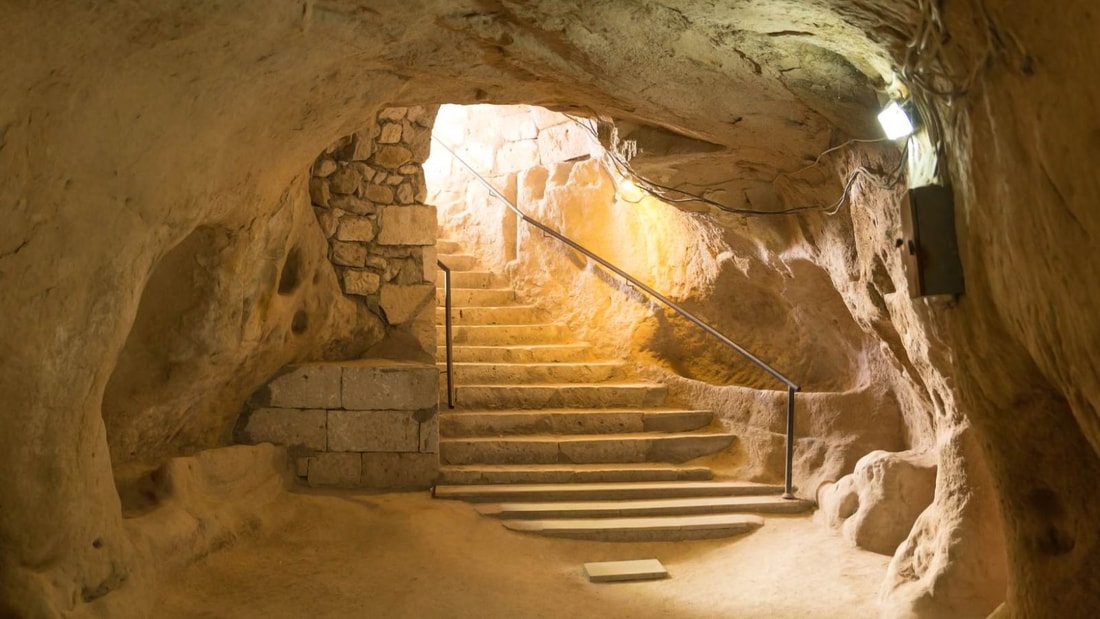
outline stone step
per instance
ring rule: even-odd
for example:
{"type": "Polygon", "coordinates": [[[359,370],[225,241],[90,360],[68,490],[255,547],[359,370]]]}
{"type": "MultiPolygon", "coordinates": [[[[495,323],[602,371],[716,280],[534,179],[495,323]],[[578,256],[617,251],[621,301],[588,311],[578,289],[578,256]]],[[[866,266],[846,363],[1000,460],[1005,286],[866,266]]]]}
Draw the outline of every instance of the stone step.
{"type": "Polygon", "coordinates": [[[451,239],[439,238],[436,241],[435,247],[438,254],[451,254],[460,253],[464,251],[460,242],[451,239]]]}
{"type": "Polygon", "coordinates": [[[763,525],[763,519],[757,516],[737,514],[718,514],[720,515],[675,516],[636,518],[565,519],[557,520],[503,520],[504,527],[512,530],[554,537],[600,541],[630,542],[675,541],[729,537],[750,532],[763,525]]]}
{"type": "Polygon", "coordinates": [[[440,253],[437,254],[437,259],[442,262],[454,272],[459,271],[471,271],[478,270],[478,261],[476,257],[468,254],[460,253],[440,253]]]}
{"type": "Polygon", "coordinates": [[[508,385],[484,384],[480,385],[458,384],[456,388],[458,400],[463,409],[532,409],[555,408],[649,408],[662,406],[668,391],[664,385],[647,383],[557,384],[546,384],[508,385]]]}
{"type": "Polygon", "coordinates": [[[708,480],[713,477],[713,472],[705,466],[680,466],[657,463],[629,463],[625,464],[578,464],[562,465],[558,464],[502,465],[445,465],[439,468],[439,484],[560,484],[608,482],[695,481],[708,480]]]}
{"type": "Polygon", "coordinates": [[[505,434],[537,434],[542,433],[565,434],[592,434],[634,432],[688,432],[706,427],[712,421],[713,415],[710,411],[667,409],[543,409],[539,410],[508,410],[447,412],[439,415],[440,433],[446,437],[485,436],[499,436],[505,434]]]}
{"type": "Polygon", "coordinates": [[[630,463],[653,462],[679,463],[719,452],[729,447],[736,438],[733,434],[714,432],[692,433],[645,433],[590,435],[536,435],[487,437],[440,438],[440,464],[543,464],[566,463],[630,463]]]}
{"type": "Polygon", "coordinates": [[[813,503],[801,500],[788,500],[778,496],[726,496],[664,499],[561,502],[527,502],[495,503],[480,505],[476,510],[483,515],[505,519],[592,518],[610,518],[742,513],[802,513],[812,509],[813,503]]]}
{"type": "Polygon", "coordinates": [[[435,498],[459,500],[476,503],[505,502],[620,500],[640,500],[670,498],[779,495],[784,491],[782,486],[739,481],[656,481],[658,482],[529,484],[441,485],[435,486],[434,493],[435,498]]]}
{"type": "MultiPolygon", "coordinates": [[[[488,289],[499,288],[507,283],[504,278],[496,274],[485,271],[453,271],[451,274],[451,283],[452,289],[478,289],[483,290],[488,289]]],[[[436,284],[437,288],[442,289],[444,282],[444,275],[441,270],[437,270],[436,284]]]]}
{"type": "MultiPolygon", "coordinates": [[[[504,305],[506,306],[474,307],[452,307],[452,324],[477,325],[531,324],[545,321],[544,313],[535,306],[529,305],[504,305]]],[[[436,325],[444,324],[445,310],[441,305],[436,307],[436,325]]]]}
{"type": "MultiPolygon", "coordinates": [[[[452,288],[452,308],[465,307],[482,307],[507,305],[515,302],[516,298],[514,290],[510,288],[478,289],[464,289],[452,288]]],[[[436,288],[436,301],[438,306],[443,307],[445,293],[443,288],[436,288]]]]}
{"type": "MultiPolygon", "coordinates": [[[[539,324],[515,325],[452,325],[452,343],[458,345],[510,345],[533,344],[550,344],[563,343],[571,338],[568,330],[564,325],[552,323],[543,323],[539,324]]],[[[445,342],[446,333],[444,325],[437,325],[437,343],[441,344],[445,342]]]]}
{"type": "MultiPolygon", "coordinates": [[[[498,346],[479,346],[457,345],[453,347],[455,362],[488,363],[561,363],[582,361],[590,357],[590,346],[586,343],[571,343],[569,344],[498,346]]],[[[436,359],[445,360],[445,346],[441,345],[437,347],[436,359]]]]}
{"type": "MultiPolygon", "coordinates": [[[[619,362],[547,363],[517,364],[459,362],[454,365],[456,381],[475,384],[494,383],[517,384],[531,383],[594,382],[607,381],[620,376],[624,373],[624,364],[619,362]]],[[[445,370],[445,363],[440,363],[440,369],[445,370]]]]}

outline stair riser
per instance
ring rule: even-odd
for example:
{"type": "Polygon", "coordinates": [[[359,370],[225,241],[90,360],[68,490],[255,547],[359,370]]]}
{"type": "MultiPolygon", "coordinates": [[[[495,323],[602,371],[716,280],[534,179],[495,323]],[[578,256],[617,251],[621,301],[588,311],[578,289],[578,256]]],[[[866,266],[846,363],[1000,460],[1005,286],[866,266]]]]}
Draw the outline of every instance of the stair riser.
{"type": "Polygon", "coordinates": [[[569,441],[511,441],[504,439],[493,441],[467,441],[460,439],[445,439],[440,441],[440,455],[442,464],[500,464],[615,463],[665,462],[678,463],[719,452],[729,447],[733,440],[731,435],[718,434],[684,437],[609,438],[569,441]]]}
{"type": "Polygon", "coordinates": [[[713,478],[713,472],[705,467],[686,467],[682,469],[661,469],[643,470],[615,469],[603,471],[591,471],[571,469],[565,467],[553,470],[537,471],[457,470],[445,468],[440,469],[439,483],[460,485],[477,484],[584,483],[623,482],[690,481],[705,481],[713,478]]]}
{"type": "MultiPolygon", "coordinates": [[[[482,290],[496,288],[500,288],[508,284],[502,277],[492,273],[479,271],[466,271],[454,270],[451,274],[451,283],[452,289],[477,289],[482,290]]],[[[436,286],[441,289],[444,284],[444,273],[439,269],[436,278],[436,286]]]]}
{"type": "MultiPolygon", "coordinates": [[[[456,307],[452,309],[452,323],[456,325],[509,325],[532,324],[545,322],[544,315],[533,306],[502,306],[498,307],[456,307]]],[[[445,318],[445,309],[441,307],[436,307],[436,325],[444,324],[445,318]]]]}
{"type": "Polygon", "coordinates": [[[595,541],[616,542],[658,542],[681,541],[726,538],[749,533],[759,527],[747,525],[735,525],[731,526],[688,530],[680,529],[658,530],[651,531],[641,530],[620,530],[616,529],[604,530],[562,530],[522,531],[525,533],[549,537],[595,541]]]}
{"type": "MultiPolygon", "coordinates": [[[[478,345],[482,346],[505,345],[531,345],[563,343],[567,337],[567,331],[561,325],[551,324],[534,325],[452,326],[452,342],[456,345],[478,345]]],[[[446,337],[445,327],[441,325],[437,327],[437,343],[442,344],[446,337]]]]}
{"type": "Polygon", "coordinates": [[[488,437],[510,434],[595,434],[657,431],[672,432],[687,432],[705,427],[711,422],[712,414],[704,411],[696,412],[657,413],[638,411],[608,412],[594,410],[577,412],[485,413],[440,414],[440,433],[445,438],[484,436],[488,437]]]}
{"type": "Polygon", "coordinates": [[[459,254],[463,252],[463,249],[460,243],[456,241],[447,239],[437,239],[435,247],[439,255],[459,254]]]}
{"type": "Polygon", "coordinates": [[[664,403],[667,390],[662,386],[571,385],[561,386],[518,385],[514,386],[486,385],[459,386],[457,388],[457,396],[463,408],[472,409],[530,409],[553,408],[635,408],[658,407],[664,403]]]}
{"type": "Polygon", "coordinates": [[[474,256],[466,254],[440,253],[436,256],[454,272],[461,271],[469,271],[478,270],[478,264],[477,260],[474,256]]]}
{"type": "Polygon", "coordinates": [[[563,507],[556,510],[552,504],[541,506],[539,510],[523,511],[495,511],[481,514],[502,519],[523,520],[562,518],[612,518],[678,516],[722,514],[790,514],[803,513],[813,508],[811,503],[804,501],[785,501],[781,499],[734,505],[695,505],[646,508],[592,509],[563,507]]]}
{"type": "MultiPolygon", "coordinates": [[[[487,363],[562,363],[583,361],[589,357],[589,350],[587,346],[581,345],[566,345],[530,348],[526,347],[503,348],[499,347],[477,347],[455,346],[453,350],[456,362],[487,363]]],[[[436,358],[442,362],[445,358],[445,347],[441,345],[437,347],[436,358]]]]}
{"type": "MultiPolygon", "coordinates": [[[[488,307],[506,305],[515,302],[515,292],[510,289],[503,289],[481,290],[452,288],[452,307],[488,307]]],[[[443,306],[445,295],[443,288],[437,288],[436,295],[437,305],[443,306]]]]}
{"type": "Polygon", "coordinates": [[[574,501],[613,500],[645,500],[725,496],[773,496],[782,492],[782,486],[758,485],[740,485],[732,487],[719,485],[672,484],[655,487],[639,484],[634,486],[626,485],[610,488],[602,487],[594,489],[583,486],[567,486],[550,489],[536,487],[507,490],[492,486],[449,486],[438,490],[437,498],[456,500],[475,503],[574,501]]]}
{"type": "MultiPolygon", "coordinates": [[[[570,365],[552,364],[532,366],[501,364],[486,364],[470,366],[459,365],[455,367],[456,382],[470,384],[520,384],[535,383],[602,382],[622,376],[622,367],[615,365],[570,365]]],[[[445,369],[445,364],[440,364],[441,369],[445,369]]]]}

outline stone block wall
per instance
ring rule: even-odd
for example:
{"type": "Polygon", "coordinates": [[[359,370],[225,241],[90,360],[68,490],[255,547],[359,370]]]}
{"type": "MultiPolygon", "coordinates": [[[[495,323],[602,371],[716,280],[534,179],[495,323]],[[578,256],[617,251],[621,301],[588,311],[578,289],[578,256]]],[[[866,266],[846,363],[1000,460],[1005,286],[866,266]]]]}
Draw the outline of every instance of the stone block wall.
{"type": "Polygon", "coordinates": [[[236,441],[249,444],[270,443],[285,446],[295,461],[298,477],[310,486],[387,489],[428,488],[438,473],[438,402],[439,372],[434,365],[380,360],[354,361],[290,366],[253,395],[236,428],[236,441]]]}
{"type": "Polygon", "coordinates": [[[323,152],[313,166],[310,181],[310,197],[319,223],[329,241],[329,257],[338,275],[345,294],[359,299],[390,325],[401,325],[422,317],[427,327],[414,330],[425,351],[434,351],[434,333],[431,328],[435,272],[436,208],[424,203],[427,192],[422,164],[429,156],[432,127],[437,107],[396,107],[381,110],[374,123],[362,131],[342,138],[323,152]]]}

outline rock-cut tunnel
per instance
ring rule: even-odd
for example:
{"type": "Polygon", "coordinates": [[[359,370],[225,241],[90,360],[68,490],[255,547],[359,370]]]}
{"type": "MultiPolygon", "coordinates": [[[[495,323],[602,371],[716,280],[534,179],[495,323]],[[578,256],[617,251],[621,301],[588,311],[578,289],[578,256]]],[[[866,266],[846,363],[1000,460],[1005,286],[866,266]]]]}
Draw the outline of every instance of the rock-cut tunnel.
{"type": "MultiPolygon", "coordinates": [[[[759,369],[582,257],[533,232],[432,145],[433,132],[531,216],[584,242],[801,382],[793,469],[798,497],[817,512],[804,529],[881,557],[868,610],[891,617],[1084,617],[1100,612],[1100,498],[1099,264],[1091,243],[1099,234],[1100,159],[1098,10],[1088,0],[1066,0],[1056,10],[1019,0],[613,1],[546,0],[203,2],[8,4],[0,21],[0,213],[0,469],[0,616],[154,616],[165,585],[202,557],[232,556],[235,547],[311,548],[277,523],[286,488],[343,476],[429,485],[441,469],[438,448],[459,425],[436,411],[435,261],[448,255],[460,280],[490,290],[510,289],[516,301],[463,310],[485,324],[459,327],[460,337],[519,338],[501,317],[546,311],[599,354],[600,364],[547,358],[537,371],[551,385],[568,371],[592,379],[628,368],[682,407],[712,411],[705,431],[737,440],[707,466],[741,480],[771,484],[784,476],[781,391],[759,369]],[[904,253],[908,188],[942,186],[955,209],[941,232],[954,235],[965,293],[932,297],[917,295],[904,253]],[[921,119],[913,139],[885,140],[875,117],[890,100],[904,101],[921,119]],[[266,423],[266,432],[304,431],[291,446],[230,447],[266,423]],[[312,390],[293,419],[263,412],[308,382],[312,390]],[[393,367],[429,367],[395,390],[370,390],[393,367]],[[386,410],[358,426],[353,407],[386,410]]],[[[586,400],[567,388],[532,390],[554,411],[586,400]]],[[[643,424],[648,453],[686,461],[698,454],[655,442],[643,424]]],[[[662,611],[700,617],[712,612],[686,599],[662,611]]],[[[465,360],[467,377],[503,371],[465,360]]],[[[772,617],[765,587],[754,611],[772,617]]],[[[581,459],[575,443],[552,457],[581,459]]],[[[467,403],[488,396],[466,384],[467,403]]],[[[639,406],[657,401],[643,388],[639,406]]]]}

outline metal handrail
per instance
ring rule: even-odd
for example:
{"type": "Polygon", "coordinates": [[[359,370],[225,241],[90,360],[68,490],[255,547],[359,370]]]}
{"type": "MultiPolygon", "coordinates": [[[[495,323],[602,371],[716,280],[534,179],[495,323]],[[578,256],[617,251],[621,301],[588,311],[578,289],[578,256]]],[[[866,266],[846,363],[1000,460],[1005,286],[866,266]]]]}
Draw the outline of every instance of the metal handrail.
{"type": "Polygon", "coordinates": [[[443,271],[444,275],[445,344],[447,384],[447,398],[448,408],[454,409],[456,401],[453,360],[452,308],[451,269],[441,261],[437,259],[437,266],[443,271]]]}
{"type": "Polygon", "coordinates": [[[783,498],[794,499],[792,478],[794,431],[794,394],[800,390],[800,386],[792,380],[679,305],[611,263],[550,227],[528,216],[514,203],[441,140],[433,135],[433,140],[442,147],[457,161],[470,172],[496,197],[502,201],[522,220],[586,256],[667,306],[726,345],[787,386],[788,394],[786,444],[786,466],[783,498]]]}

